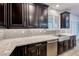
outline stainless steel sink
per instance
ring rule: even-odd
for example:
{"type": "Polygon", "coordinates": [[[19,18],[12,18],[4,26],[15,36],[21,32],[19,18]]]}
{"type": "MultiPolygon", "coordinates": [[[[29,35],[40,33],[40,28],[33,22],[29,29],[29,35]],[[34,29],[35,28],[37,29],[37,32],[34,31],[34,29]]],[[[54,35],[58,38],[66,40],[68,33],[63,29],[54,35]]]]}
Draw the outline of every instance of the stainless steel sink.
{"type": "Polygon", "coordinates": [[[59,37],[59,41],[62,41],[70,39],[70,37],[66,35],[57,35],[55,36],[59,37]]]}
{"type": "Polygon", "coordinates": [[[62,37],[67,36],[65,35],[57,35],[55,36],[62,37]]]}

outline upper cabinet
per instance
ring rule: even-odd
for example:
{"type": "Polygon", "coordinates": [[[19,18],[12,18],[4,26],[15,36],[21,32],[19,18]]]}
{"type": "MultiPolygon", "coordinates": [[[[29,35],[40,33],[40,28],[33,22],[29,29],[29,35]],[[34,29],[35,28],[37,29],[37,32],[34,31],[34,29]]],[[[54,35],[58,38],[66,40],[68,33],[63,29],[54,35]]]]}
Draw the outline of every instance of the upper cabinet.
{"type": "Polygon", "coordinates": [[[0,4],[0,27],[6,27],[7,17],[6,19],[7,12],[6,14],[7,10],[7,6],[6,8],[7,4],[1,3],[0,4]]]}
{"type": "Polygon", "coordinates": [[[38,28],[38,18],[37,20],[38,15],[37,12],[38,14],[37,5],[35,4],[28,4],[28,24],[27,24],[29,28],[38,28]]]}
{"type": "Polygon", "coordinates": [[[60,19],[61,17],[60,21],[61,23],[60,24],[61,26],[59,27],[64,28],[69,28],[70,26],[70,13],[66,11],[66,12],[61,13],[60,17],[61,15],[60,19]]]}
{"type": "Polygon", "coordinates": [[[48,6],[43,4],[39,4],[35,3],[37,4],[28,4],[28,9],[27,7],[28,11],[28,17],[27,17],[28,19],[27,24],[28,22],[27,26],[28,24],[28,28],[48,28],[48,6]]]}
{"type": "Polygon", "coordinates": [[[0,25],[3,26],[4,24],[4,4],[0,4],[0,25]]]}
{"type": "Polygon", "coordinates": [[[10,21],[10,26],[13,27],[22,27],[23,26],[23,22],[22,11],[22,4],[20,3],[13,3],[9,5],[11,6],[10,10],[10,16],[11,14],[10,21]]]}
{"type": "Polygon", "coordinates": [[[39,21],[38,19],[39,23],[39,27],[42,28],[48,28],[48,10],[47,6],[38,6],[38,17],[39,21]]]}
{"type": "Polygon", "coordinates": [[[6,26],[8,28],[48,28],[48,5],[37,3],[12,3],[4,4],[6,3],[2,4],[1,2],[0,7],[0,26],[6,26]]]}

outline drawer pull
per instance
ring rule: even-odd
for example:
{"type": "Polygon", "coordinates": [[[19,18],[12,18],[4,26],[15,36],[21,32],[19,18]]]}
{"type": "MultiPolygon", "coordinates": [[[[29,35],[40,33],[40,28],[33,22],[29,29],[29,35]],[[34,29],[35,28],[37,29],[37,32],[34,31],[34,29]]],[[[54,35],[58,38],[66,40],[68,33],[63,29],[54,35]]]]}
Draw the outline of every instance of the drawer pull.
{"type": "Polygon", "coordinates": [[[41,42],[40,44],[36,44],[35,46],[39,46],[42,45],[41,42]]]}

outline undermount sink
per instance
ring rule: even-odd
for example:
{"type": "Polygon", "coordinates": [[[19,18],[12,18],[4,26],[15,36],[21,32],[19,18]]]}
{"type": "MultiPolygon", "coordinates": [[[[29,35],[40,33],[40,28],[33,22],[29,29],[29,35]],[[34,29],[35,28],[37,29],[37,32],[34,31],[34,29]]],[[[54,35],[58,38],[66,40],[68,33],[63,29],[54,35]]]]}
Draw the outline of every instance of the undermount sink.
{"type": "Polygon", "coordinates": [[[66,35],[57,35],[55,36],[59,37],[59,41],[62,41],[70,39],[70,37],[66,35]]]}
{"type": "Polygon", "coordinates": [[[57,35],[55,36],[62,37],[67,36],[65,35],[57,35]]]}

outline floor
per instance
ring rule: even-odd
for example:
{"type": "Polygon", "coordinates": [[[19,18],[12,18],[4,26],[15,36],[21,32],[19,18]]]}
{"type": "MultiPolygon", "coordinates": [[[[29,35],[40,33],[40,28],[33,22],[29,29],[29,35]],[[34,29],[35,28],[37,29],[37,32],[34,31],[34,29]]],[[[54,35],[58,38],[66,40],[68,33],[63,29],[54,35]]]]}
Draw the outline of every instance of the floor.
{"type": "Polygon", "coordinates": [[[58,55],[61,56],[79,56],[79,41],[78,39],[77,43],[76,47],[75,47],[72,49],[68,51],[63,53],[64,54],[58,55]]]}

